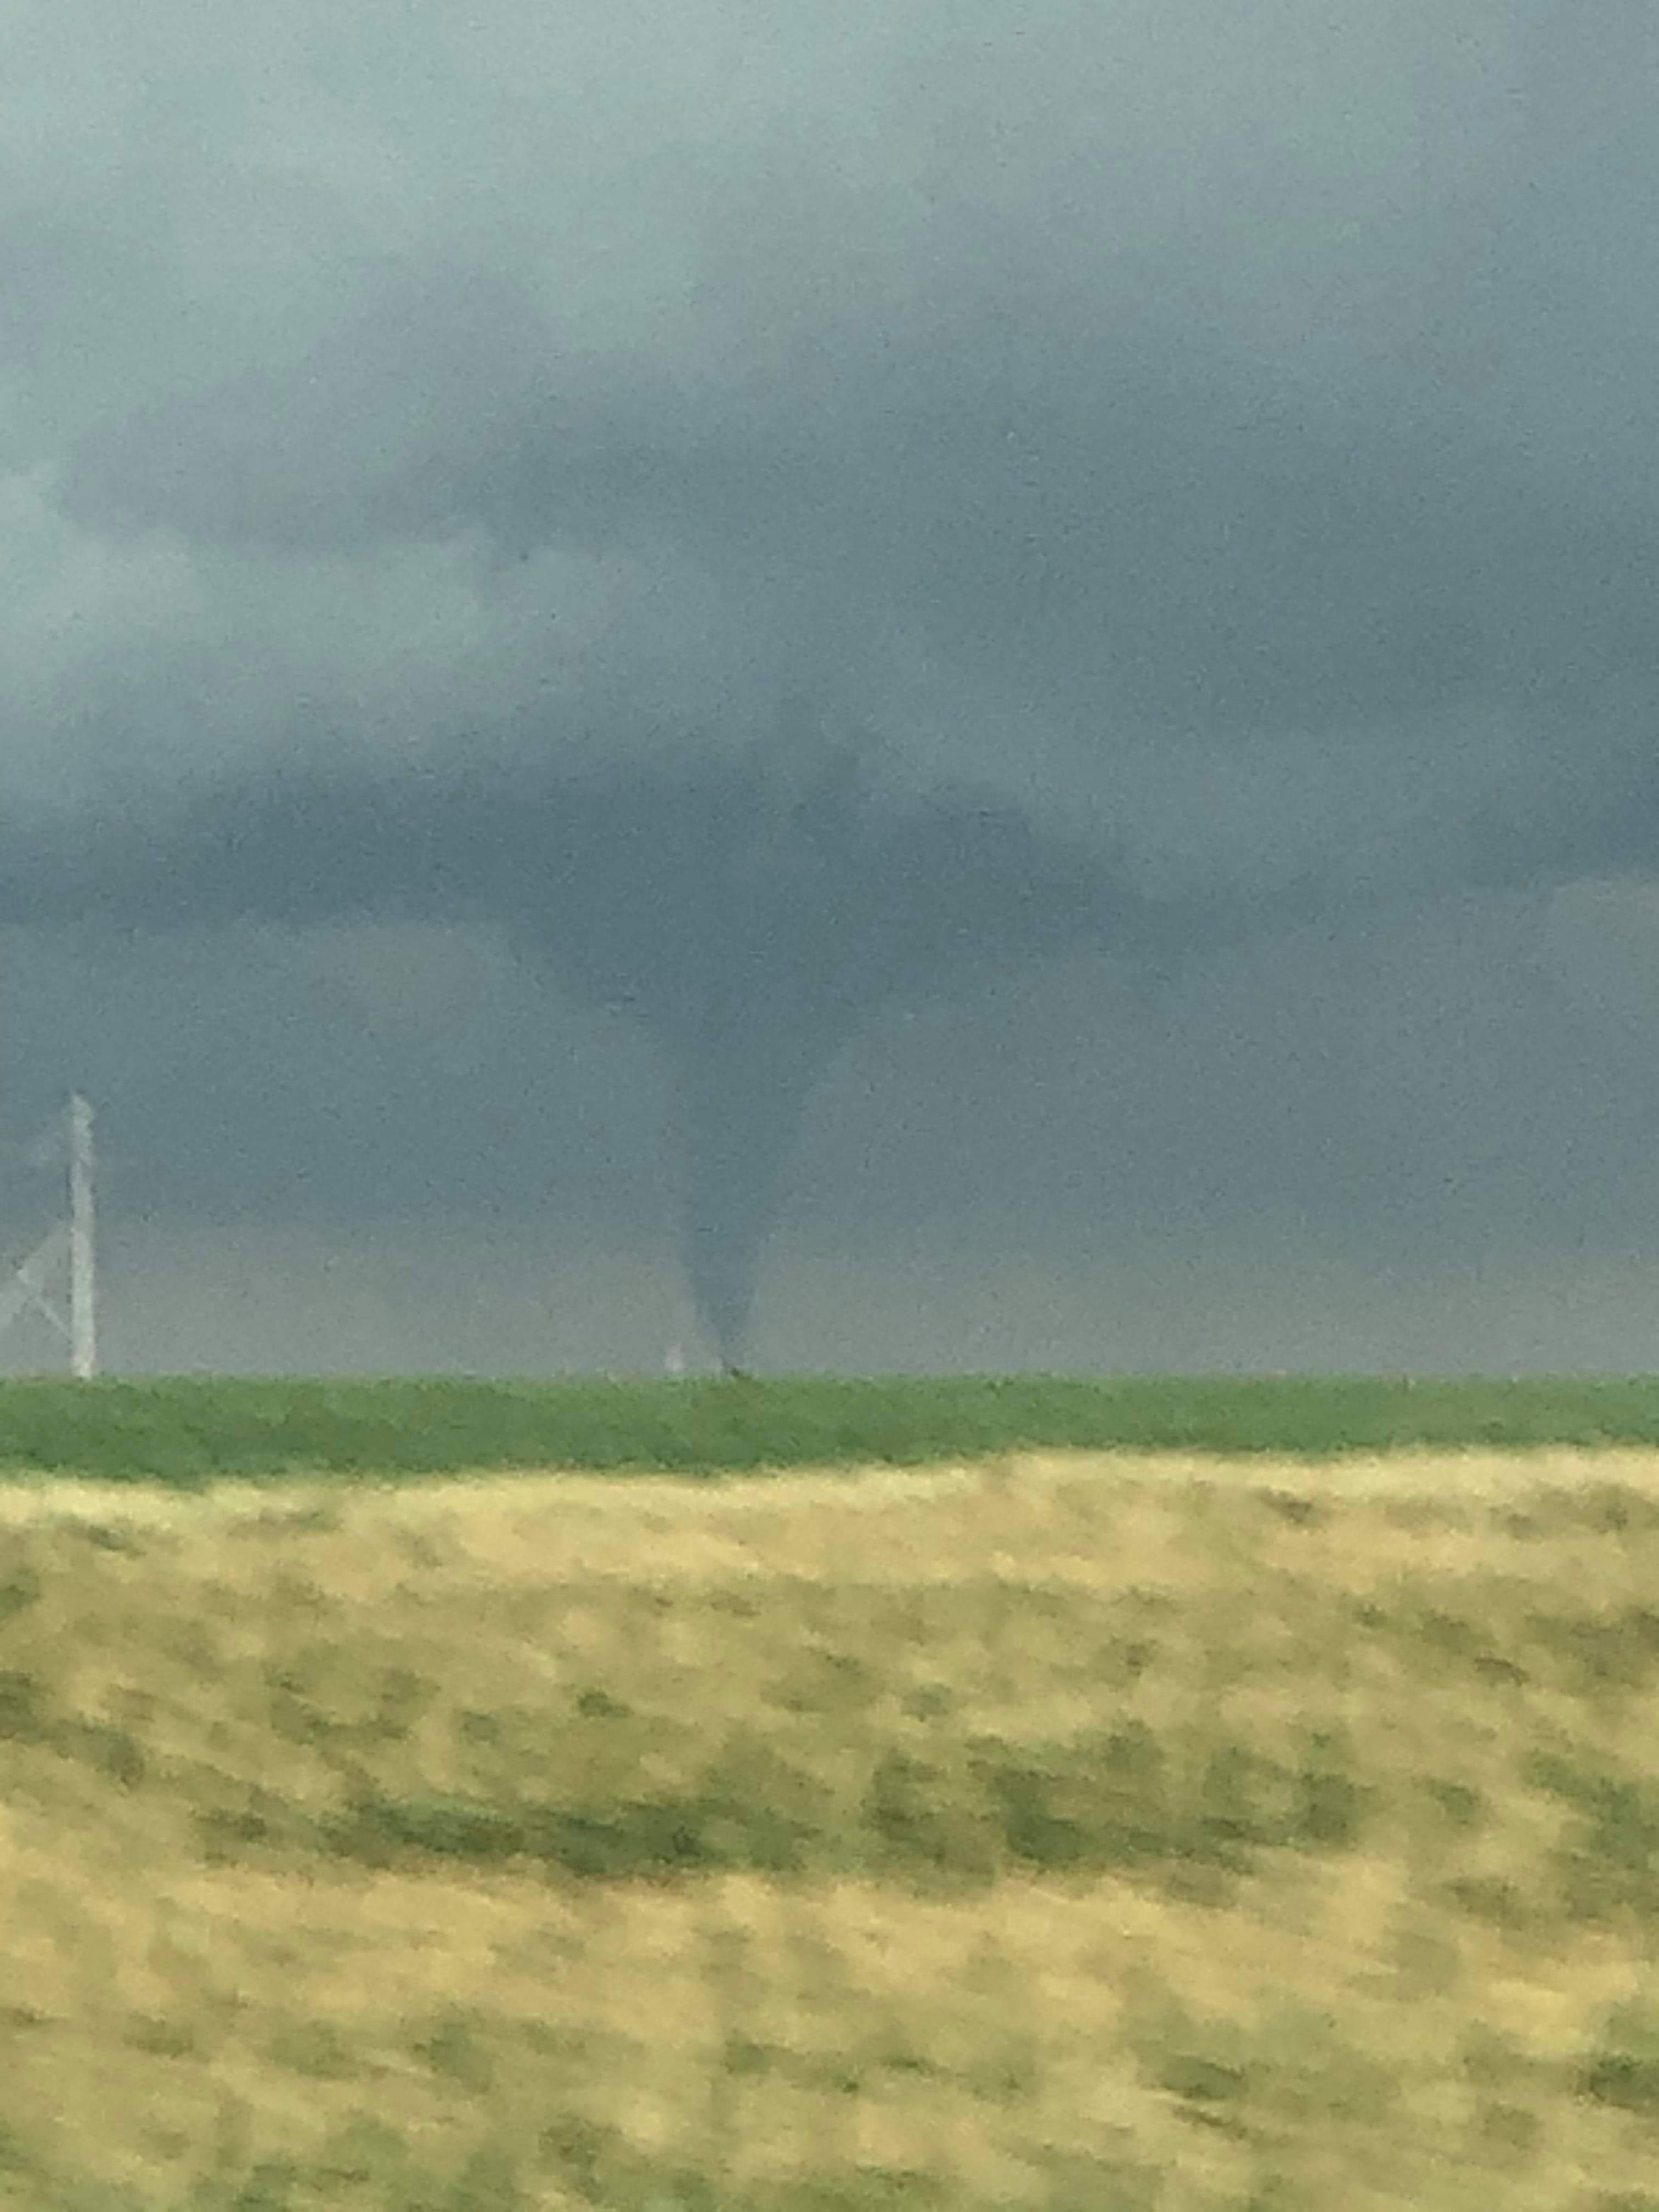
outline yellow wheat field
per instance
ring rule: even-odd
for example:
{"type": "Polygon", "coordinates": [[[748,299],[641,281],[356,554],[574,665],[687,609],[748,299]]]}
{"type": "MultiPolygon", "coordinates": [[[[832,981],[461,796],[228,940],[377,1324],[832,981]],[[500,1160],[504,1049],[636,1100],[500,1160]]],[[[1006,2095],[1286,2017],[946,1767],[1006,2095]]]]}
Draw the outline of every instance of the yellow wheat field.
{"type": "Polygon", "coordinates": [[[988,1466],[708,1485],[532,1474],[392,1490],[301,1483],[183,1498],[54,1482],[0,1490],[0,2204],[263,2206],[1046,2207],[1638,2207],[1659,2193],[1659,1860],[1648,1905],[1644,1789],[1659,1787],[1650,1689],[1659,1668],[1659,1455],[1552,1454],[1301,1463],[1031,1455],[988,1466]],[[1142,1853],[1050,1867],[993,1837],[975,1875],[922,1881],[905,1854],[931,1819],[941,1853],[988,1818],[969,1784],[1000,1757],[1046,1775],[1077,1834],[1096,1803],[1089,1747],[1131,1725],[1162,1754],[1161,1829],[1142,1853]],[[353,1804],[628,1806],[649,1799],[702,1806],[708,1863],[584,1871],[533,1853],[338,1842],[353,1804]],[[1242,1747],[1290,1775],[1310,1733],[1340,1745],[1354,1824],[1186,1863],[1170,1840],[1242,1747]],[[720,1860],[721,1828],[775,1808],[802,1838],[787,1867],[720,1860]],[[921,1776],[935,1796],[899,1814],[871,1811],[875,1770],[921,1776]]]}

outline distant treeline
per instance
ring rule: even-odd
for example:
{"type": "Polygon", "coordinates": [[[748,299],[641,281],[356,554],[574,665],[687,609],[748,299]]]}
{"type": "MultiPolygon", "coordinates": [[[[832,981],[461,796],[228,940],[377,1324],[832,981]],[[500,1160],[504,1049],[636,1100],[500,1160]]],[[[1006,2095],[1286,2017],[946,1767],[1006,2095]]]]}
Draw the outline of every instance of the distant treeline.
{"type": "Polygon", "coordinates": [[[1659,1445],[1659,1379],[1411,1380],[1363,1377],[1095,1380],[1034,1376],[951,1378],[486,1381],[453,1378],[336,1381],[204,1378],[0,1382],[0,1474],[60,1474],[183,1487],[307,1473],[405,1477],[524,1468],[713,1474],[875,1462],[902,1466],[1030,1449],[1281,1454],[1311,1458],[1421,1447],[1443,1449],[1659,1445]]]}

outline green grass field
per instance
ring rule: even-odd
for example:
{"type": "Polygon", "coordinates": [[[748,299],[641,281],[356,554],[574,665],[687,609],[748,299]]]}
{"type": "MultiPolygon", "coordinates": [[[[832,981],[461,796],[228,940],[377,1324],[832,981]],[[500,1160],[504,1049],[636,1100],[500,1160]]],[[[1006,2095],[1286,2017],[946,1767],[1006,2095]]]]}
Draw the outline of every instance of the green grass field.
{"type": "Polygon", "coordinates": [[[76,1383],[32,1380],[0,1382],[0,1472],[70,1473],[98,1479],[188,1487],[212,1480],[313,1473],[403,1477],[532,1467],[713,1474],[803,1466],[912,1465],[1028,1449],[1170,1450],[1320,1458],[1414,1448],[1508,1449],[1659,1444],[1659,1378],[1409,1381],[1374,1377],[1090,1380],[1036,1376],[503,1382],[444,1378],[349,1382],[191,1378],[76,1383]]]}

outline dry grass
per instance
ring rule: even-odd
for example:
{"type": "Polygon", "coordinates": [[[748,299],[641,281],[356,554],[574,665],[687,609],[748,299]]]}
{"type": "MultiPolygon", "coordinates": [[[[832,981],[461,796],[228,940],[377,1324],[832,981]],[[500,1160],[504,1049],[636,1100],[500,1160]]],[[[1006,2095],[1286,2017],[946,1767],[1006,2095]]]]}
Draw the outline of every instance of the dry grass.
{"type": "Polygon", "coordinates": [[[0,1492],[0,1885],[8,1934],[0,2010],[0,2203],[34,2208],[602,2207],[791,2212],[881,2205],[1215,2208],[1506,2206],[1637,2212],[1659,2182],[1659,1742],[1646,1724],[1659,1658],[1659,1455],[1554,1454],[1302,1464],[1031,1455],[992,1467],[727,1486],[517,1476],[396,1490],[228,1490],[186,1498],[62,1483],[0,1492]]]}

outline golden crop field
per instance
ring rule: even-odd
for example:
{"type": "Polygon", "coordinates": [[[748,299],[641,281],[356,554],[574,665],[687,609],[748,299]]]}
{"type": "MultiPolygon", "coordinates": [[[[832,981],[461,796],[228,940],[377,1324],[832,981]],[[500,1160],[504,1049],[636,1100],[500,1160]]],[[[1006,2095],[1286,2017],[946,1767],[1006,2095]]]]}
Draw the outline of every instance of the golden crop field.
{"type": "Polygon", "coordinates": [[[526,1474],[386,1487],[295,1483],[177,1494],[59,1481],[0,1489],[0,2205],[103,2212],[616,2208],[621,2212],[860,2212],[874,2206],[1154,2212],[1638,2210],[1659,2206],[1659,1454],[1559,1451],[1306,1462],[1029,1453],[977,1465],[726,1483],[526,1474]]]}

